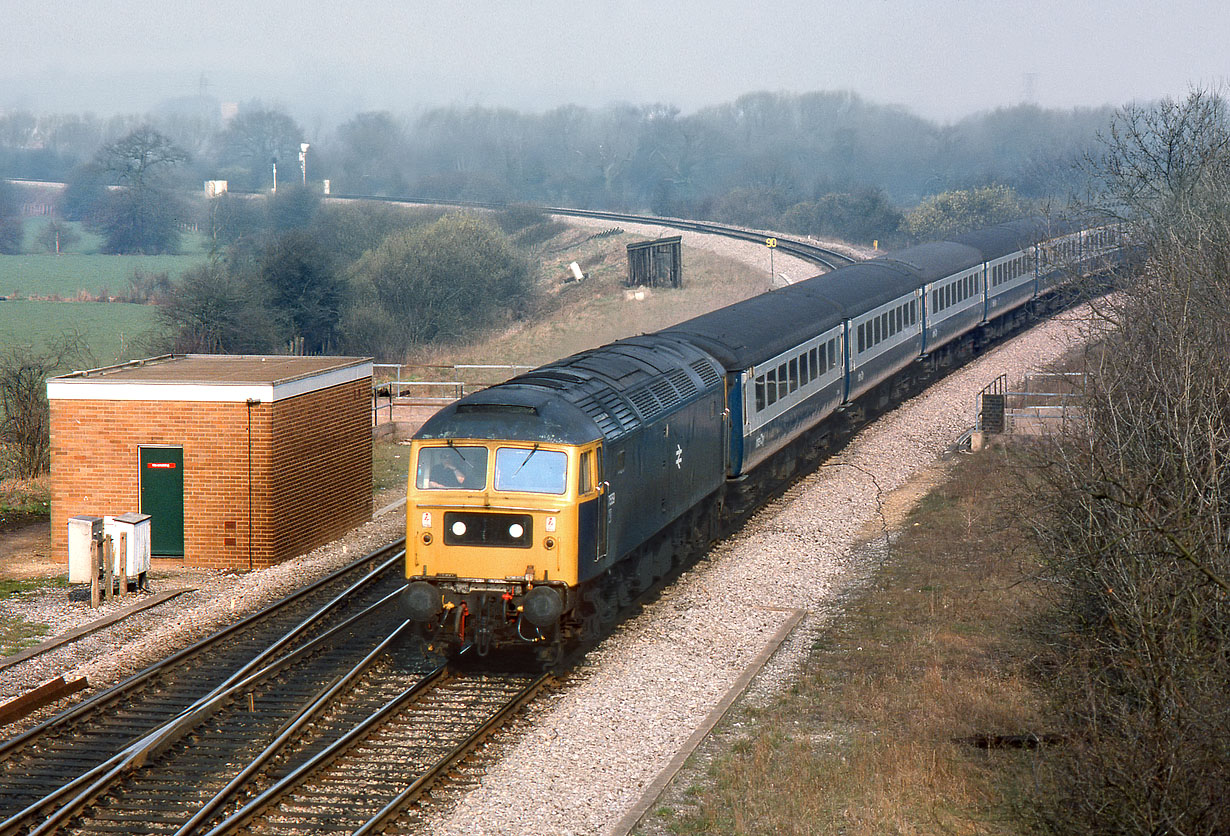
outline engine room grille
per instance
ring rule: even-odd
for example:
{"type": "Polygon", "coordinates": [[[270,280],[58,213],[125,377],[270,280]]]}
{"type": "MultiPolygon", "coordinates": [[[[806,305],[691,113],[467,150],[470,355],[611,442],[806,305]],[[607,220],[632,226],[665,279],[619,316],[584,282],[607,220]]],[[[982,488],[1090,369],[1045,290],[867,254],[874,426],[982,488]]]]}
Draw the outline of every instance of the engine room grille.
{"type": "Polygon", "coordinates": [[[618,438],[638,426],[640,420],[635,412],[629,408],[626,402],[609,390],[601,390],[592,393],[576,401],[576,405],[594,420],[605,437],[609,439],[618,438]]]}
{"type": "Polygon", "coordinates": [[[721,381],[721,377],[713,368],[711,364],[703,360],[698,360],[689,365],[697,374],[706,388],[717,386],[721,381]]]}
{"type": "Polygon", "coordinates": [[[655,379],[629,392],[627,396],[640,413],[644,421],[650,421],[658,415],[672,409],[696,396],[699,390],[691,376],[684,369],[673,369],[664,376],[655,379]]]}

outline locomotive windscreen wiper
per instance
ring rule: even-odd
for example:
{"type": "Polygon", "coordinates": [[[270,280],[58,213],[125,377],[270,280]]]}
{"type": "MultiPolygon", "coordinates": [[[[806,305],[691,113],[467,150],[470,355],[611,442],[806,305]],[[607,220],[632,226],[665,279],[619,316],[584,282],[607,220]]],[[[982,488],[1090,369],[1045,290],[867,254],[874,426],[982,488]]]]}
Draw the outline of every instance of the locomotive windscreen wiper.
{"type": "Polygon", "coordinates": [[[528,462],[536,453],[539,447],[538,443],[535,443],[530,452],[514,472],[510,475],[509,479],[513,479],[525,466],[528,462]]]}
{"type": "Polygon", "coordinates": [[[448,448],[454,452],[461,460],[464,464],[468,466],[469,462],[456,446],[454,446],[453,439],[448,439],[447,444],[448,448]]]}

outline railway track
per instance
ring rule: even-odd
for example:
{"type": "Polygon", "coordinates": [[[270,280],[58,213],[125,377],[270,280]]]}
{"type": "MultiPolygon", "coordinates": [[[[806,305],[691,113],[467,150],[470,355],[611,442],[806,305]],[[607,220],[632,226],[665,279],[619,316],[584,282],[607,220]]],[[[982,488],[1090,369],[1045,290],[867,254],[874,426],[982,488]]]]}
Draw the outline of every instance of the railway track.
{"type": "Polygon", "coordinates": [[[223,836],[236,833],[292,835],[323,828],[353,833],[376,832],[393,824],[398,832],[419,822],[417,802],[423,793],[485,740],[487,736],[535,696],[550,681],[547,675],[532,676],[522,673],[468,673],[441,667],[415,683],[384,670],[356,698],[349,714],[371,712],[348,728],[337,722],[333,742],[315,752],[209,830],[206,836],[223,836]]]}
{"type": "MultiPolygon", "coordinates": [[[[588,210],[559,207],[535,207],[546,213],[560,215],[608,220],[614,222],[648,224],[766,244],[765,233],[743,228],[680,218],[639,215],[598,210],[588,210]]],[[[775,245],[778,250],[830,269],[854,263],[858,260],[839,252],[810,242],[786,237],[774,236],[775,245]]],[[[340,194],[330,196],[340,200],[361,200],[414,205],[441,205],[496,210],[507,208],[509,204],[500,203],[472,202],[340,194]]]]}
{"type": "Polygon", "coordinates": [[[397,608],[402,555],[400,542],[367,556],[292,598],[203,642],[3,745],[0,836],[70,832],[88,834],[300,833],[325,827],[369,833],[396,820],[410,824],[420,796],[541,690],[550,678],[518,672],[472,672],[425,658],[407,638],[410,627],[397,608]],[[255,640],[249,634],[302,613],[305,607],[312,610],[299,624],[236,665],[255,640]]]}
{"type": "MultiPolygon", "coordinates": [[[[666,218],[590,210],[578,210],[562,208],[543,208],[546,213],[603,219],[619,222],[650,224],[750,241],[761,244],[766,244],[766,236],[760,232],[714,223],[675,218],[666,218]]],[[[855,259],[834,250],[802,240],[774,236],[775,245],[778,250],[831,269],[854,263],[855,259]]]]}
{"type": "Polygon", "coordinates": [[[224,689],[274,660],[299,649],[357,612],[392,594],[400,587],[402,545],[400,541],[366,556],[273,605],[181,651],[0,745],[0,823],[5,821],[116,756],[161,725],[182,714],[206,694],[224,689]]]}

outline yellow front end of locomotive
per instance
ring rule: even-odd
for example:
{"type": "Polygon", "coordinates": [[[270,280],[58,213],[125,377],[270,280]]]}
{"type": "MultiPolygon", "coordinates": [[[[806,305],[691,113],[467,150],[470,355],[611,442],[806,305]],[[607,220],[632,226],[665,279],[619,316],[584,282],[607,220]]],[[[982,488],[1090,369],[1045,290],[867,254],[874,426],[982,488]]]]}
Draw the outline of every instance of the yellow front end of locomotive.
{"type": "Polygon", "coordinates": [[[449,441],[417,440],[412,443],[407,506],[406,579],[455,580],[460,582],[517,583],[554,582],[575,586],[578,579],[578,504],[598,494],[598,445],[578,446],[454,439],[449,441]]]}

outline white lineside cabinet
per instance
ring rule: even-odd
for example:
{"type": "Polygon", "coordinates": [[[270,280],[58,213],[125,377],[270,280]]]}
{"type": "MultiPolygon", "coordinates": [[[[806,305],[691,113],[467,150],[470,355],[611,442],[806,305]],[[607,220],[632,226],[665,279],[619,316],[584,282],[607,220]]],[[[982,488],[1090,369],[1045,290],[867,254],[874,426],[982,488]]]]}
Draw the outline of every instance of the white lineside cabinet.
{"type": "Polygon", "coordinates": [[[69,518],[68,526],[69,583],[91,583],[93,575],[93,543],[104,536],[104,520],[100,517],[85,515],[80,515],[69,518]]]}
{"type": "Polygon", "coordinates": [[[124,556],[127,577],[134,580],[149,571],[151,563],[150,515],[131,512],[116,516],[103,516],[104,534],[111,537],[115,560],[113,570],[118,577],[120,570],[120,559],[124,556]],[[126,534],[126,555],[120,556],[120,534],[126,534]]]}

